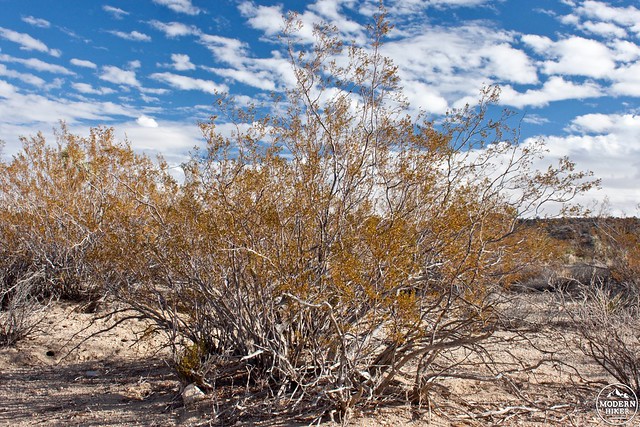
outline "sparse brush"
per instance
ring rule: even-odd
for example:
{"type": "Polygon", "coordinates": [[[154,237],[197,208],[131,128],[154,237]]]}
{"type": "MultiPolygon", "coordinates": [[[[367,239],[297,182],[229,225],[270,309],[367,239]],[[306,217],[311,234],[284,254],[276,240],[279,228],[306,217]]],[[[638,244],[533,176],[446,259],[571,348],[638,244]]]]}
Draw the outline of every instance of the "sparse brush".
{"type": "Polygon", "coordinates": [[[596,234],[599,241],[598,251],[594,255],[610,263],[610,273],[605,280],[594,276],[580,284],[579,300],[575,303],[577,297],[568,297],[567,301],[574,304],[567,311],[583,339],[581,346],[582,351],[596,362],[617,381],[631,387],[636,393],[640,393],[640,325],[637,321],[640,317],[640,245],[640,236],[637,231],[637,220],[630,218],[615,221],[604,219],[597,222],[596,234]]]}
{"type": "Polygon", "coordinates": [[[479,355],[501,321],[496,295],[526,265],[548,257],[536,231],[521,227],[521,216],[535,215],[548,200],[566,202],[594,185],[588,174],[576,171],[568,158],[540,173],[531,166],[545,152],[542,142],[521,145],[509,111],[491,114],[500,92],[497,87],[485,88],[477,105],[451,111],[438,127],[420,114],[412,115],[401,93],[396,68],[380,49],[390,27],[382,13],[371,28],[368,46],[345,45],[331,26],[315,27],[316,45],[305,52],[296,43],[300,23],[292,15],[285,30],[295,85],[268,113],[256,105],[243,110],[222,96],[216,107],[237,129],[229,136],[217,132],[216,119],[201,124],[207,147],[184,166],[185,182],[177,185],[161,160],[157,166],[125,144],[114,143],[112,130],[95,128],[87,139],[69,134],[63,126],[58,147],[48,147],[41,135],[24,141],[23,152],[1,170],[0,197],[11,202],[0,209],[0,225],[5,247],[29,249],[35,266],[50,267],[46,283],[63,293],[90,285],[89,293],[108,291],[164,332],[175,348],[177,372],[186,380],[203,385],[227,381],[244,384],[244,395],[299,411],[306,404],[321,414],[327,411],[346,417],[353,408],[393,399],[423,401],[440,377],[474,375],[458,372],[460,362],[441,355],[461,349],[479,355]],[[401,384],[408,368],[418,366],[408,386],[401,384]]]}

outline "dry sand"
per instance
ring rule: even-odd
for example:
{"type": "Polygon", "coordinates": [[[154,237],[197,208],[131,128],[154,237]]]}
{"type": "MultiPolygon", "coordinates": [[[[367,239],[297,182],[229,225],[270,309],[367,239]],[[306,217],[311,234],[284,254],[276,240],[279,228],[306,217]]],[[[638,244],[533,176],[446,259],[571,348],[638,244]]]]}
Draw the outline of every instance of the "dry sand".
{"type": "MultiPolygon", "coordinates": [[[[96,336],[91,335],[114,324],[114,318],[93,321],[95,314],[82,313],[79,306],[68,303],[55,303],[50,307],[37,333],[11,348],[0,348],[0,424],[15,426],[111,426],[230,425],[213,417],[217,408],[216,396],[208,396],[199,403],[185,407],[180,394],[184,386],[171,371],[169,352],[158,348],[162,342],[161,337],[146,333],[147,325],[137,320],[130,320],[96,336]]],[[[533,336],[532,341],[538,349],[518,340],[494,345],[489,353],[501,361],[503,370],[514,368],[506,363],[518,359],[527,362],[552,357],[561,363],[550,361],[529,372],[509,374],[496,381],[480,381],[476,379],[447,379],[440,382],[430,402],[419,408],[406,405],[374,409],[370,412],[354,414],[348,425],[365,427],[380,426],[475,426],[494,425],[533,426],[556,425],[578,426],[603,425],[593,409],[601,383],[613,382],[601,369],[576,349],[580,339],[571,330],[551,332],[542,326],[533,336]],[[562,361],[578,368],[580,376],[562,361]]],[[[527,296],[526,305],[542,324],[561,321],[558,306],[549,305],[550,297],[532,294],[527,296]]],[[[308,425],[310,421],[264,416],[254,418],[240,418],[231,425],[308,425]]],[[[478,370],[477,375],[495,376],[496,372],[478,370]]],[[[331,421],[323,420],[320,425],[331,426],[331,421]]]]}

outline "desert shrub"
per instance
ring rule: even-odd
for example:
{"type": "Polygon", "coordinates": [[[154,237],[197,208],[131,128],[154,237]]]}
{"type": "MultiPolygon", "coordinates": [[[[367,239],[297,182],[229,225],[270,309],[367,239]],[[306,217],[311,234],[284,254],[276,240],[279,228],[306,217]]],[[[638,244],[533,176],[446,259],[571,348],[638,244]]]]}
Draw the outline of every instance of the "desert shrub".
{"type": "MultiPolygon", "coordinates": [[[[72,134],[62,124],[56,145],[47,144],[43,135],[22,139],[23,149],[9,161],[0,165],[0,245],[0,290],[3,327],[28,332],[30,315],[40,304],[54,298],[89,301],[101,298],[106,292],[106,284],[111,284],[127,256],[127,247],[135,248],[133,239],[129,240],[123,233],[118,233],[119,241],[113,240],[118,228],[130,230],[132,221],[142,222],[147,212],[144,202],[154,194],[153,188],[161,183],[159,179],[147,179],[147,175],[160,173],[160,168],[147,158],[134,153],[128,144],[115,142],[112,129],[93,129],[88,137],[83,138],[72,134]]],[[[12,333],[15,341],[22,333],[12,333]]]]}
{"type": "Polygon", "coordinates": [[[637,320],[640,313],[640,299],[637,287],[633,289],[628,288],[626,292],[620,292],[609,287],[593,283],[583,289],[583,297],[578,304],[573,304],[570,313],[572,319],[583,339],[581,343],[581,350],[596,362],[618,382],[625,384],[632,388],[637,395],[640,391],[640,331],[637,320]]]}
{"type": "Polygon", "coordinates": [[[636,393],[640,393],[640,328],[637,320],[640,313],[640,236],[638,232],[638,221],[634,218],[602,218],[595,221],[594,234],[597,240],[594,256],[608,264],[607,275],[587,274],[577,275],[580,282],[580,295],[567,298],[571,306],[567,311],[583,339],[581,346],[583,352],[601,366],[616,380],[631,387],[636,393]]]}
{"type": "Polygon", "coordinates": [[[227,381],[244,383],[249,396],[296,410],[303,401],[320,411],[327,409],[346,415],[350,408],[404,395],[420,403],[440,377],[461,375],[458,361],[439,356],[456,349],[480,353],[501,318],[495,295],[522,271],[522,266],[546,257],[538,232],[521,227],[521,216],[535,215],[547,201],[564,202],[593,185],[567,158],[541,172],[532,168],[533,161],[545,153],[543,143],[523,145],[509,125],[513,113],[496,110],[499,88],[485,88],[477,105],[451,111],[439,125],[410,112],[401,94],[396,68],[380,51],[389,26],[381,15],[372,27],[368,46],[344,45],[333,27],[315,27],[316,44],[310,48],[295,44],[299,23],[292,16],[285,31],[295,83],[273,106],[238,108],[232,99],[220,97],[217,112],[237,128],[230,136],[217,132],[217,117],[200,125],[207,144],[184,168],[186,181],[179,185],[166,173],[166,166],[134,153],[126,143],[115,143],[110,129],[94,129],[86,139],[69,134],[63,126],[57,147],[48,146],[42,136],[24,140],[23,151],[4,167],[0,179],[0,197],[9,202],[0,209],[2,251],[44,271],[45,280],[37,292],[73,296],[109,291],[165,334],[173,347],[178,375],[208,390],[227,381]],[[410,366],[413,370],[408,391],[401,385],[410,366]]]}
{"type": "Polygon", "coordinates": [[[36,297],[35,289],[40,286],[44,278],[43,270],[34,270],[33,266],[21,265],[19,260],[12,263],[5,261],[0,272],[0,346],[12,345],[33,332],[41,320],[48,301],[44,299],[36,297]]]}
{"type": "Polygon", "coordinates": [[[485,89],[478,104],[451,112],[439,127],[419,115],[410,115],[402,98],[395,66],[379,51],[388,27],[382,17],[372,26],[370,46],[344,46],[330,26],[315,27],[317,43],[311,50],[301,52],[295,42],[297,23],[293,17],[285,34],[289,38],[291,63],[297,84],[268,112],[258,106],[237,109],[232,99],[220,98],[218,113],[237,126],[231,136],[217,132],[216,118],[200,125],[208,145],[185,167],[186,181],[169,199],[170,206],[144,225],[146,237],[129,269],[130,281],[116,290],[120,297],[170,335],[178,354],[178,369],[206,374],[189,376],[205,388],[230,378],[242,377],[253,394],[293,406],[304,400],[319,408],[331,408],[344,415],[351,407],[392,397],[407,366],[418,366],[412,380],[412,399],[420,401],[439,377],[455,375],[453,365],[437,359],[445,351],[461,348],[479,352],[484,341],[493,334],[498,317],[494,294],[505,278],[539,255],[532,230],[521,230],[519,216],[535,213],[547,200],[564,201],[591,186],[567,159],[541,173],[531,169],[532,161],[544,152],[542,143],[522,146],[508,124],[512,113],[490,114],[500,91],[496,88],[485,89]]]}

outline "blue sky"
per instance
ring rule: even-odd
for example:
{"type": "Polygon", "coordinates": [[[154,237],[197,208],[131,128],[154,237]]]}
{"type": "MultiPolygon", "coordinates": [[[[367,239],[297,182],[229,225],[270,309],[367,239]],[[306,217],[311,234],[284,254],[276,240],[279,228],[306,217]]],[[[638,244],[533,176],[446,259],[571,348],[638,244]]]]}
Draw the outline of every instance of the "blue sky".
{"type": "MultiPolygon", "coordinates": [[[[378,3],[374,0],[258,1],[230,0],[59,0],[0,0],[0,138],[6,142],[5,156],[19,150],[18,136],[42,131],[49,136],[59,120],[65,120],[74,132],[85,133],[89,126],[103,124],[115,127],[121,137],[127,136],[136,149],[163,153],[170,162],[180,162],[201,139],[196,123],[211,115],[214,91],[228,91],[244,102],[266,99],[269,92],[280,92],[293,83],[283,46],[277,38],[284,12],[295,9],[309,29],[313,22],[326,21],[336,24],[346,40],[361,41],[378,3]]],[[[593,170],[603,181],[603,190],[583,201],[609,199],[611,214],[639,215],[640,189],[640,8],[635,1],[551,0],[386,0],[390,18],[395,27],[382,51],[395,61],[410,102],[437,120],[448,109],[476,101],[481,88],[488,83],[502,85],[501,103],[523,114],[522,131],[523,138],[545,137],[551,158],[568,155],[583,169],[593,170]]],[[[301,32],[301,43],[307,43],[310,32],[301,32]]]]}

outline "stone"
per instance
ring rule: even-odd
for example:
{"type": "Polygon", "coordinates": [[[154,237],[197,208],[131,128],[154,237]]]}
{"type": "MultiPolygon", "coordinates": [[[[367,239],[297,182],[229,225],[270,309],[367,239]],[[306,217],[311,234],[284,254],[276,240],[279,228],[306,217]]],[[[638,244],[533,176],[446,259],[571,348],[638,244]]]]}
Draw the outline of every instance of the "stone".
{"type": "Polygon", "coordinates": [[[191,383],[185,387],[181,395],[181,396],[186,407],[194,404],[206,398],[206,396],[195,384],[191,383]]]}

